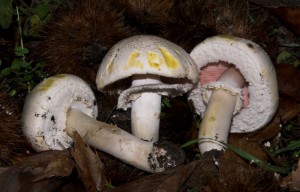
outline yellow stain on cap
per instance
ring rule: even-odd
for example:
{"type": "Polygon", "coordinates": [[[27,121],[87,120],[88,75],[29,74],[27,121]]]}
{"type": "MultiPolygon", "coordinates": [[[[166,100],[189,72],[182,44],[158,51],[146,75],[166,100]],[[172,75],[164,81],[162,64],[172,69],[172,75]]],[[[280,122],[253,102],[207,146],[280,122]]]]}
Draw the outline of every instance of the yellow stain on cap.
{"type": "Polygon", "coordinates": [[[140,53],[138,51],[135,51],[131,52],[131,53],[129,57],[128,62],[124,69],[126,70],[132,68],[132,67],[137,68],[141,68],[141,70],[144,66],[143,64],[139,59],[140,53]]]}
{"type": "Polygon", "coordinates": [[[58,80],[56,79],[63,78],[67,75],[61,74],[54,76],[49,78],[45,80],[39,85],[37,89],[33,90],[34,92],[47,91],[52,85],[53,87],[54,82],[58,80]]]}
{"type": "Polygon", "coordinates": [[[147,56],[149,64],[149,65],[151,68],[155,68],[159,70],[160,70],[160,67],[162,63],[163,65],[163,61],[161,57],[154,52],[147,52],[147,56]]]}
{"type": "Polygon", "coordinates": [[[226,40],[230,42],[233,42],[231,41],[235,42],[239,39],[235,37],[230,35],[218,35],[219,38],[226,40]]]}
{"type": "Polygon", "coordinates": [[[179,67],[179,63],[177,59],[175,58],[174,57],[166,48],[162,47],[159,48],[159,49],[161,52],[165,61],[167,67],[171,69],[177,69],[179,67]]]}

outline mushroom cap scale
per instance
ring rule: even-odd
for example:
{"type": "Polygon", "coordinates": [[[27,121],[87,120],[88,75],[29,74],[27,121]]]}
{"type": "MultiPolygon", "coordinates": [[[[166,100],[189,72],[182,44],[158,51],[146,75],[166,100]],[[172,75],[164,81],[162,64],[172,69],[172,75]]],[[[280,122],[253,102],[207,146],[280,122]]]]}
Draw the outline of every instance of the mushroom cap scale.
{"type": "Polygon", "coordinates": [[[32,144],[33,148],[39,151],[54,149],[58,149],[58,150],[70,147],[73,142],[71,137],[69,137],[64,129],[66,128],[67,113],[70,108],[76,108],[91,117],[96,118],[98,114],[96,100],[94,94],[89,85],[77,76],[66,74],[60,74],[46,79],[37,85],[27,97],[24,105],[22,114],[23,130],[24,134],[32,144]]]}
{"type": "Polygon", "coordinates": [[[131,76],[137,74],[151,74],[165,77],[186,79],[195,84],[198,80],[198,74],[195,73],[196,65],[187,52],[177,45],[169,41],[159,37],[148,35],[138,35],[122,40],[112,47],[103,59],[97,74],[96,82],[98,90],[103,90],[104,87],[117,81],[131,76]]]}
{"type": "MultiPolygon", "coordinates": [[[[233,116],[231,128],[231,132],[250,132],[265,126],[273,117],[278,107],[279,100],[276,74],[272,63],[266,52],[258,45],[251,41],[241,38],[222,35],[220,36],[215,36],[207,39],[195,47],[190,54],[195,61],[199,71],[210,63],[215,63],[221,61],[234,65],[238,69],[245,79],[248,84],[249,100],[250,103],[233,116]]],[[[208,94],[206,90],[202,89],[207,85],[202,85],[200,81],[197,89],[193,90],[190,95],[189,98],[194,104],[196,112],[203,115],[206,107],[203,95],[208,94]]]]}

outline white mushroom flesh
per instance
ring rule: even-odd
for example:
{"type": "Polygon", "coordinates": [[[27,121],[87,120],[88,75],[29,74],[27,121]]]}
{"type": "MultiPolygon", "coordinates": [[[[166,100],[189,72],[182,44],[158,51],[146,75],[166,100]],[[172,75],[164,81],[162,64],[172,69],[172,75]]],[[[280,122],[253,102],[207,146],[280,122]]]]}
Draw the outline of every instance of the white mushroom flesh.
{"type": "MultiPolygon", "coordinates": [[[[144,92],[136,99],[132,101],[131,108],[131,126],[132,134],[143,140],[150,141],[158,141],[159,137],[160,111],[161,113],[161,95],[151,92],[144,92]]],[[[157,76],[142,75],[137,77],[133,76],[132,87],[144,85],[155,84],[160,84],[162,83],[157,76]]]]}

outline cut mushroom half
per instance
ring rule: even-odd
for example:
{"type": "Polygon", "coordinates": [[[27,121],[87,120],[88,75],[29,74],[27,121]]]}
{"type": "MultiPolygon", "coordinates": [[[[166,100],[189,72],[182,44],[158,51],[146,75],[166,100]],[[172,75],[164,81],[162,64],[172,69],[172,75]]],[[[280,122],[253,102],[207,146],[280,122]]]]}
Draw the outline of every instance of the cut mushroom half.
{"type": "Polygon", "coordinates": [[[177,45],[169,41],[159,37],[147,35],[138,35],[122,40],[112,47],[103,59],[97,74],[96,82],[98,90],[103,91],[116,82],[127,80],[131,80],[131,86],[121,90],[118,100],[118,108],[125,110],[131,106],[131,116],[132,134],[144,140],[151,141],[157,141],[159,138],[159,129],[161,106],[161,95],[174,96],[178,96],[192,89],[198,81],[198,74],[196,66],[189,54],[177,45]]]}
{"type": "Polygon", "coordinates": [[[97,103],[93,92],[86,82],[76,76],[67,74],[61,74],[46,79],[35,87],[26,99],[22,114],[23,128],[24,134],[32,144],[37,151],[52,150],[62,150],[70,147],[73,142],[71,136],[74,131],[78,132],[86,142],[86,143],[119,159],[137,168],[150,172],[157,172],[179,165],[184,156],[180,148],[173,145],[166,144],[165,146],[152,142],[143,141],[138,138],[119,128],[109,124],[96,120],[97,114],[97,103]]]}
{"type": "Polygon", "coordinates": [[[226,146],[222,145],[227,142],[229,132],[239,133],[242,132],[251,132],[261,128],[267,124],[273,117],[276,112],[279,101],[278,91],[276,74],[272,63],[266,52],[260,46],[249,40],[231,36],[215,36],[207,39],[195,47],[190,54],[197,65],[200,77],[198,88],[194,89],[189,96],[194,106],[197,113],[203,116],[199,133],[199,148],[202,153],[215,149],[218,150],[225,150],[226,146]]]}

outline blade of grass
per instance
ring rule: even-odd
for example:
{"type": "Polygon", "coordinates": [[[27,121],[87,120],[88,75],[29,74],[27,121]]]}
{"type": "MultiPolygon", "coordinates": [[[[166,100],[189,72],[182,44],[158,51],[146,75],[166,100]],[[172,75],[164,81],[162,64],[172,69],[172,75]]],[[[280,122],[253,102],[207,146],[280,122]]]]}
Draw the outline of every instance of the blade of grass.
{"type": "Polygon", "coordinates": [[[286,152],[295,150],[300,149],[300,140],[298,141],[294,141],[287,146],[287,147],[280,149],[277,150],[271,153],[275,156],[278,155],[278,154],[286,152]]]}
{"type": "Polygon", "coordinates": [[[195,140],[191,140],[182,145],[181,144],[181,148],[189,147],[190,146],[198,143],[198,139],[193,139],[195,140]]]}
{"type": "Polygon", "coordinates": [[[283,174],[289,174],[290,172],[290,168],[285,167],[281,167],[273,165],[268,164],[268,163],[257,158],[233,146],[228,144],[223,144],[225,145],[230,149],[235,152],[235,153],[248,160],[252,163],[253,163],[267,170],[278,173],[283,174]]]}

